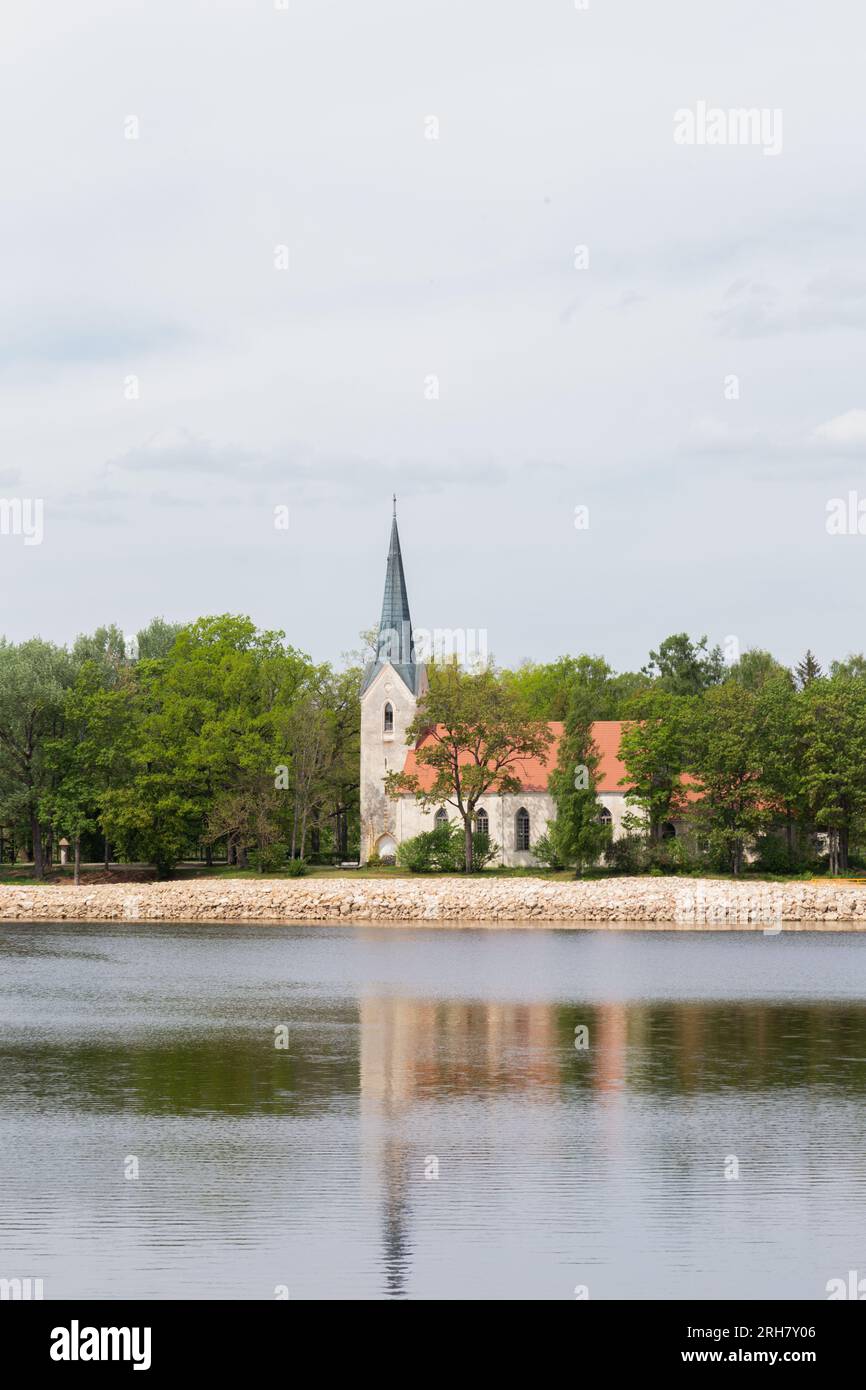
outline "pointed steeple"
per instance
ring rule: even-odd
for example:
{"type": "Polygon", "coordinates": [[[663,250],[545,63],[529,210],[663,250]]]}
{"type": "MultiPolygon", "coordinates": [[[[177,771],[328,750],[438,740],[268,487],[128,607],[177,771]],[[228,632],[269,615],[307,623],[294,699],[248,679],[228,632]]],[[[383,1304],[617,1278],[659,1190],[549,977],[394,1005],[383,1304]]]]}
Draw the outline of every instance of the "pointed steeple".
{"type": "Polygon", "coordinates": [[[386,568],[385,584],[375,660],[367,667],[361,690],[362,695],[385,664],[390,663],[412,692],[416,693],[419,667],[416,662],[410,612],[396,517],[396,496],[394,496],[391,533],[386,568]]]}

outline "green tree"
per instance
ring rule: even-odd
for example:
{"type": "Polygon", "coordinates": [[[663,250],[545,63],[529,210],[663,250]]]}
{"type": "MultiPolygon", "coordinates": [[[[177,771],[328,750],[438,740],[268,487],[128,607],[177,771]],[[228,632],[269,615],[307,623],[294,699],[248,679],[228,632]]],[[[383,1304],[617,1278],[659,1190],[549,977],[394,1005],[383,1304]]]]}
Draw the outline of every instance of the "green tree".
{"type": "Polygon", "coordinates": [[[529,716],[522,696],[490,667],[470,673],[452,662],[440,665],[433,663],[428,668],[429,688],[406,734],[408,742],[423,740],[416,749],[416,763],[431,770],[432,780],[428,789],[421,786],[418,776],[392,772],[384,781],[388,797],[411,791],[422,806],[429,807],[448,804],[456,808],[463,822],[465,871],[473,871],[473,833],[477,804],[486,793],[506,794],[520,791],[519,763],[526,758],[545,758],[552,736],[546,724],[529,716]]]}
{"type": "Polygon", "coordinates": [[[40,879],[44,874],[43,831],[48,827],[43,814],[43,798],[55,788],[56,766],[47,755],[48,746],[62,734],[65,697],[73,679],[74,669],[69,652],[36,637],[18,646],[0,638],[0,823],[25,825],[32,842],[35,874],[40,879]]]}
{"type": "Polygon", "coordinates": [[[184,630],[183,625],[168,622],[161,617],[156,617],[143,629],[138,632],[136,640],[137,653],[127,653],[128,657],[132,655],[142,660],[152,660],[168,656],[178,635],[184,630]]]}
{"type": "Polygon", "coordinates": [[[620,746],[620,757],[626,768],[626,803],[639,809],[641,826],[652,843],[660,842],[664,824],[682,814],[685,803],[685,790],[682,779],[685,762],[686,722],[688,703],[684,698],[656,688],[637,698],[630,707],[632,716],[623,728],[620,746]]]}
{"type": "Polygon", "coordinates": [[[689,812],[712,848],[723,857],[735,875],[741,871],[748,844],[769,821],[766,791],[761,779],[758,697],[755,692],[735,682],[727,682],[706,692],[691,703],[688,724],[689,748],[689,769],[697,780],[698,799],[689,812]]]}
{"type": "Polygon", "coordinates": [[[576,657],[563,656],[550,663],[540,664],[525,662],[515,670],[503,672],[503,679],[521,695],[532,718],[548,720],[564,720],[577,701],[586,720],[611,720],[620,718],[626,702],[648,683],[645,676],[628,672],[617,675],[603,658],[584,654],[576,657]]]}
{"type": "Polygon", "coordinates": [[[649,664],[643,670],[644,675],[658,684],[661,689],[671,694],[685,696],[696,695],[724,680],[725,666],[722,651],[718,646],[708,649],[706,634],[694,643],[685,632],[669,636],[663,641],[657,651],[651,651],[649,664]]]}
{"type": "Polygon", "coordinates": [[[827,833],[830,871],[834,875],[847,871],[852,834],[861,827],[866,810],[866,692],[860,680],[843,675],[830,678],[813,678],[805,687],[799,703],[800,719],[799,730],[802,752],[802,785],[815,825],[827,833]]]}
{"type": "Polygon", "coordinates": [[[788,869],[796,868],[795,837],[803,841],[809,829],[809,807],[803,788],[802,770],[805,749],[798,710],[799,700],[791,673],[782,667],[779,672],[768,677],[756,691],[757,740],[755,763],[759,768],[769,810],[784,823],[788,869]]]}
{"type": "Polygon", "coordinates": [[[823,673],[821,665],[809,648],[803,658],[797,665],[795,669],[800,686],[804,689],[815,680],[819,679],[823,673]]]}
{"type": "Polygon", "coordinates": [[[732,680],[752,690],[759,690],[769,682],[778,679],[787,680],[789,687],[794,687],[790,671],[774,659],[769,652],[759,649],[748,649],[728,670],[727,679],[732,680]]]}
{"type": "MultiPolygon", "coordinates": [[[[268,776],[274,788],[278,766],[287,760],[283,733],[288,713],[313,670],[308,658],[282,643],[283,633],[259,632],[248,618],[224,615],[200,619],[178,633],[165,656],[137,662],[138,694],[132,744],[132,774],[127,783],[105,796],[104,822],[110,835],[132,852],[134,845],[166,874],[189,847],[208,835],[209,816],[225,811],[225,798],[243,792],[240,804],[254,807],[254,793],[268,776]]],[[[254,842],[257,836],[250,822],[230,846],[244,864],[249,836],[254,842]]],[[[264,836],[267,821],[255,820],[264,836]]]]}
{"type": "Polygon", "coordinates": [[[849,655],[844,661],[831,661],[830,676],[847,676],[857,680],[866,680],[866,657],[861,653],[849,655]]]}
{"type": "Polygon", "coordinates": [[[556,854],[567,864],[575,864],[578,878],[586,867],[596,862],[609,840],[609,831],[600,821],[600,807],[597,797],[597,773],[600,757],[592,736],[592,722],[584,717],[582,703],[578,697],[567,715],[564,734],[559,746],[557,767],[549,779],[549,787],[556,806],[556,819],[550,829],[550,835],[556,854]]]}

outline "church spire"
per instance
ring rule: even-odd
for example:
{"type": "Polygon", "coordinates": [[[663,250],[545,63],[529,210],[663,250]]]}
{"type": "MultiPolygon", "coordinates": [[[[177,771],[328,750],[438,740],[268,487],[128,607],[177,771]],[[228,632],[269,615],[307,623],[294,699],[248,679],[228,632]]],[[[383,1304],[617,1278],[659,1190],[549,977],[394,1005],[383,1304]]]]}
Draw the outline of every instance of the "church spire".
{"type": "Polygon", "coordinates": [[[375,659],[367,668],[362,686],[362,693],[372,682],[379,670],[389,662],[411,690],[415,694],[418,670],[416,664],[410,612],[396,516],[396,495],[394,495],[391,534],[386,566],[385,584],[375,659]]]}

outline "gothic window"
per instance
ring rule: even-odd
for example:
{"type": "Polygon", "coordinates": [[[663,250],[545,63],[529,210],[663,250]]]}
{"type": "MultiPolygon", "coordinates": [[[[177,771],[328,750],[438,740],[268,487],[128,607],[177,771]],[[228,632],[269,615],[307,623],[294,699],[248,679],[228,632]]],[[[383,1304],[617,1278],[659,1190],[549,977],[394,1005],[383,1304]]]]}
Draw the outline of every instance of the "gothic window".
{"type": "Polygon", "coordinates": [[[440,807],[436,812],[434,818],[434,825],[437,830],[448,824],[448,815],[444,808],[440,807]]]}
{"type": "Polygon", "coordinates": [[[676,837],[676,827],[671,821],[665,821],[661,827],[661,839],[671,839],[676,837]]]}
{"type": "Polygon", "coordinates": [[[601,825],[606,828],[612,828],[612,815],[608,807],[601,806],[598,815],[598,819],[601,825]]]}
{"type": "Polygon", "coordinates": [[[515,848],[519,851],[528,851],[530,847],[530,819],[527,811],[523,807],[517,811],[515,819],[515,848]]]}
{"type": "Polygon", "coordinates": [[[478,808],[476,815],[476,829],[478,834],[489,836],[489,820],[488,813],[482,808],[478,808]]]}
{"type": "Polygon", "coordinates": [[[394,730],[394,713],[392,704],[389,702],[385,704],[384,713],[384,734],[393,734],[394,730]]]}

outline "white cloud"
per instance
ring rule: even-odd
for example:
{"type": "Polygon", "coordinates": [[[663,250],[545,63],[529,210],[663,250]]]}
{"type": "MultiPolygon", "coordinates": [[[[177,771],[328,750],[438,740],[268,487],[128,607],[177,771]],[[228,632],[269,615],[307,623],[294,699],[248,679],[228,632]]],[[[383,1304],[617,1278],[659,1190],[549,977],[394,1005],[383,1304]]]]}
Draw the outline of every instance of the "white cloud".
{"type": "Polygon", "coordinates": [[[826,422],[815,429],[814,436],[817,440],[844,449],[861,449],[866,447],[866,409],[853,409],[826,422]]]}

